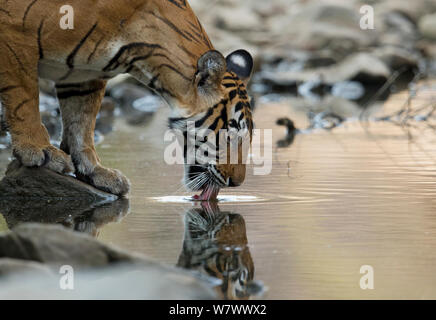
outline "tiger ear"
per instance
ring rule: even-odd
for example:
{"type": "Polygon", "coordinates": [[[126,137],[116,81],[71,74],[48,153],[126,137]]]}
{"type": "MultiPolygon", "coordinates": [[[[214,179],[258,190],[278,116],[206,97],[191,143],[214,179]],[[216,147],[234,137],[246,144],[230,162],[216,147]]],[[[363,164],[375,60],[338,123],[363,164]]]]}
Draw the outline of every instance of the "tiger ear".
{"type": "Polygon", "coordinates": [[[253,69],[254,64],[253,59],[250,53],[244,50],[237,50],[227,56],[226,60],[227,70],[236,73],[241,80],[246,84],[248,83],[251,77],[253,69]]]}
{"type": "Polygon", "coordinates": [[[202,55],[199,59],[197,65],[197,72],[195,80],[198,88],[206,92],[219,89],[225,73],[226,71],[226,60],[220,52],[213,50],[211,50],[202,55]]]}

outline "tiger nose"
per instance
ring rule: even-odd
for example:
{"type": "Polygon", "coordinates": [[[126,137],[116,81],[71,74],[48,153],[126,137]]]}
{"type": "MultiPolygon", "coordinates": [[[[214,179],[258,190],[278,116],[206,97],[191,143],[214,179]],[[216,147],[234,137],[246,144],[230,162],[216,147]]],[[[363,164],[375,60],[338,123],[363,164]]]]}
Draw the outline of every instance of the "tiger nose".
{"type": "Polygon", "coordinates": [[[235,181],[231,178],[229,178],[228,186],[231,187],[237,187],[241,185],[241,182],[235,181]]]}

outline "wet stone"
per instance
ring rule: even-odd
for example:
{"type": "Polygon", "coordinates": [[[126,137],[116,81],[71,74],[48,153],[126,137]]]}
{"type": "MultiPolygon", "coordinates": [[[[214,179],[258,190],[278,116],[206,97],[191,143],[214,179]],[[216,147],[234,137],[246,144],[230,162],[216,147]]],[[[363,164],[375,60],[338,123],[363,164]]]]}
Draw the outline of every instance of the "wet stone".
{"type": "Polygon", "coordinates": [[[15,160],[9,164],[5,176],[0,182],[0,199],[17,198],[58,199],[73,199],[87,203],[102,203],[116,200],[117,196],[106,193],[78,180],[71,176],[64,176],[44,168],[30,168],[22,166],[15,160]]]}
{"type": "Polygon", "coordinates": [[[61,226],[36,224],[29,223],[18,226],[13,231],[0,234],[0,257],[34,261],[51,265],[56,265],[73,264],[79,267],[93,267],[102,266],[117,262],[132,262],[136,259],[118,250],[106,246],[84,234],[75,232],[71,232],[61,226]]]}
{"type": "Polygon", "coordinates": [[[9,258],[0,258],[0,279],[3,277],[11,276],[24,273],[31,273],[37,276],[47,276],[51,274],[50,268],[41,263],[9,258]]]}
{"type": "Polygon", "coordinates": [[[0,299],[22,299],[39,297],[38,299],[193,299],[215,299],[217,294],[213,291],[212,280],[195,273],[170,266],[164,265],[142,256],[128,253],[104,244],[85,234],[68,230],[61,226],[37,224],[32,223],[20,225],[11,231],[0,233],[0,299]],[[61,266],[70,266],[74,273],[75,290],[59,290],[59,271],[61,266]]]}

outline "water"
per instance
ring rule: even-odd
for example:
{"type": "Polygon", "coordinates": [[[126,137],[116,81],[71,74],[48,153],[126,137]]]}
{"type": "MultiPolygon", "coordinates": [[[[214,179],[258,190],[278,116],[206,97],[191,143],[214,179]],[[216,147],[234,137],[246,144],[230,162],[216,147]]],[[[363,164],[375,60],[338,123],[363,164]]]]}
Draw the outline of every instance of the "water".
{"type": "MultiPolygon", "coordinates": [[[[375,122],[368,127],[356,121],[347,123],[331,131],[317,130],[296,136],[294,143],[288,148],[275,148],[276,142],[284,137],[285,129],[275,125],[276,119],[283,116],[292,118],[300,129],[307,126],[307,119],[284,102],[261,103],[255,114],[256,128],[273,129],[273,171],[268,176],[252,176],[252,167],[243,186],[220,193],[222,200],[218,207],[202,208],[200,204],[186,201],[187,194],[181,189],[182,167],[166,165],[163,160],[163,134],[165,129],[167,110],[160,109],[153,122],[144,127],[131,127],[120,121],[116,124],[116,133],[106,136],[98,151],[104,165],[119,169],[130,178],[133,187],[128,202],[97,210],[88,210],[85,216],[55,217],[49,221],[74,225],[76,229],[92,233],[102,241],[128,250],[138,252],[168,264],[191,266],[209,250],[220,252],[224,266],[244,280],[254,275],[254,280],[262,282],[267,289],[261,298],[272,299],[341,299],[350,298],[405,299],[436,298],[436,148],[436,135],[422,124],[410,129],[414,140],[410,140],[406,129],[389,123],[375,122]],[[374,290],[362,290],[358,284],[362,275],[358,272],[363,264],[374,267],[374,290]],[[208,240],[208,228],[217,231],[217,241],[208,240]],[[208,221],[208,215],[215,216],[216,221],[208,221]],[[192,241],[192,235],[201,240],[192,241]],[[216,230],[213,224],[221,225],[216,230]],[[193,230],[188,228],[194,222],[193,230]]],[[[256,289],[238,288],[238,284],[232,284],[224,296],[234,297],[243,289],[247,295],[258,293],[256,289]]],[[[392,98],[385,106],[388,110],[397,108],[405,99],[405,95],[399,95],[392,98]]],[[[4,150],[0,154],[0,166],[5,168],[9,155],[4,150]]]]}

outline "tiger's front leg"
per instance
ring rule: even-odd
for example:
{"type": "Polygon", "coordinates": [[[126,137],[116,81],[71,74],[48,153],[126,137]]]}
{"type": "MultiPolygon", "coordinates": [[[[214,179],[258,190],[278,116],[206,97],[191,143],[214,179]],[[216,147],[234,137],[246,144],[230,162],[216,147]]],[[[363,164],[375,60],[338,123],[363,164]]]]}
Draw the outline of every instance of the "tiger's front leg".
{"type": "Polygon", "coordinates": [[[39,95],[37,66],[38,62],[38,57],[37,52],[25,52],[25,50],[18,50],[4,42],[0,44],[0,55],[4,61],[0,66],[0,98],[2,102],[7,126],[11,134],[12,140],[13,154],[24,166],[31,167],[44,167],[59,173],[68,173],[74,171],[73,165],[69,156],[60,150],[51,145],[49,135],[41,120],[39,109],[39,95]]]}
{"type": "Polygon", "coordinates": [[[94,133],[96,118],[100,109],[105,90],[106,81],[100,80],[95,80],[79,84],[58,84],[56,87],[61,110],[63,125],[63,133],[61,149],[71,156],[76,172],[77,178],[101,190],[114,194],[122,196],[128,193],[130,188],[130,182],[122,173],[117,170],[103,167],[97,154],[94,145],[94,133]]]}

